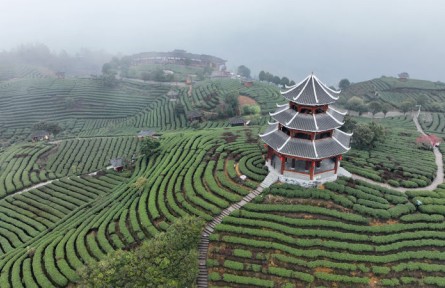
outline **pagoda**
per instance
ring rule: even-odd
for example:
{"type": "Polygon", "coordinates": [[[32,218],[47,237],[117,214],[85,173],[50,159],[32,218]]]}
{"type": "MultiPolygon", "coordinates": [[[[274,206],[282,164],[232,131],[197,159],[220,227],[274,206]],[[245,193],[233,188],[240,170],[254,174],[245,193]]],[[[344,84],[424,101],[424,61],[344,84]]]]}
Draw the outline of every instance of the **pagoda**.
{"type": "Polygon", "coordinates": [[[298,84],[286,88],[281,94],[289,102],[282,105],[277,105],[277,110],[269,115],[276,121],[270,124],[265,133],[260,135],[267,148],[267,164],[279,174],[279,181],[309,186],[337,179],[342,154],[350,150],[350,140],[352,135],[339,130],[343,123],[346,112],[342,112],[329,106],[338,100],[339,91],[332,90],[320,81],[315,75],[311,74],[298,84]]]}

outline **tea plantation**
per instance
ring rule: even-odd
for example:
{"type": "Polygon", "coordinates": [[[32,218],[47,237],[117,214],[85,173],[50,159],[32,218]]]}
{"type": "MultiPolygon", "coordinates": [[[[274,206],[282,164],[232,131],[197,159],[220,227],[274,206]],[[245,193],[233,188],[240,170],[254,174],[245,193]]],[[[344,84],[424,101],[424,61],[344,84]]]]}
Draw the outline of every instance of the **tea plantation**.
{"type": "MultiPolygon", "coordinates": [[[[268,173],[264,160],[265,149],[258,136],[269,119],[268,113],[283,101],[276,86],[257,82],[251,87],[244,87],[239,80],[224,79],[199,81],[191,87],[123,79],[114,87],[106,87],[100,78],[77,78],[55,79],[30,68],[14,71],[22,78],[0,82],[0,254],[0,287],[73,287],[79,279],[78,270],[86,264],[106,258],[108,253],[121,249],[130,250],[168,228],[177,218],[192,215],[210,222],[229,206],[240,201],[263,181],[268,173]],[[228,117],[223,115],[225,100],[234,95],[245,95],[256,101],[261,109],[261,115],[249,115],[249,127],[230,127],[228,117]],[[32,125],[40,121],[57,122],[63,130],[50,142],[31,142],[32,125]],[[141,154],[136,133],[144,128],[159,132],[160,149],[148,156],[141,154]],[[116,156],[129,160],[122,173],[105,169],[116,156]],[[187,112],[199,110],[206,120],[201,122],[187,120],[187,112]],[[172,89],[179,94],[173,98],[167,95],[172,89]]],[[[210,246],[206,260],[210,287],[445,287],[445,184],[432,191],[410,190],[404,193],[350,178],[341,178],[318,188],[306,189],[291,185],[276,183],[246,205],[225,217],[210,236],[210,246]]],[[[397,188],[419,188],[428,186],[436,176],[437,170],[432,151],[418,149],[415,139],[419,136],[411,117],[407,115],[374,120],[386,129],[385,141],[367,149],[352,148],[344,157],[340,165],[352,173],[397,188]]],[[[434,92],[443,86],[419,82],[399,83],[392,79],[377,79],[366,83],[366,91],[378,88],[384,100],[397,106],[399,96],[417,85],[434,92]]],[[[443,136],[445,119],[441,113],[430,113],[420,121],[426,132],[443,136]]],[[[365,118],[355,118],[361,124],[373,120],[365,118]]],[[[439,92],[436,102],[445,100],[439,92]]]]}

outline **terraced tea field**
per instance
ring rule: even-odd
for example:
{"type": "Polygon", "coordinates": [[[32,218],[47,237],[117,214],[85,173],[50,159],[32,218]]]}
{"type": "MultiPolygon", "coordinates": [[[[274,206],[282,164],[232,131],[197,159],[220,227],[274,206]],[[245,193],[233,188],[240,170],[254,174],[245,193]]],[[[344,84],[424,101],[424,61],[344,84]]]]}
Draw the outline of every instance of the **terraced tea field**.
{"type": "Polygon", "coordinates": [[[300,188],[288,185],[275,185],[264,192],[255,203],[247,204],[240,210],[223,219],[223,223],[216,227],[216,233],[211,236],[209,258],[206,262],[210,268],[210,287],[242,287],[246,286],[263,287],[357,287],[406,286],[411,287],[445,285],[444,271],[445,247],[442,239],[445,231],[443,205],[438,206],[425,203],[418,212],[413,202],[417,200],[423,201],[432,196],[430,203],[443,198],[445,192],[444,187],[432,192],[416,192],[404,194],[368,184],[364,182],[341,179],[334,183],[327,183],[324,190],[300,188]]]}
{"type": "Polygon", "coordinates": [[[382,119],[379,123],[385,126],[387,132],[385,143],[379,143],[376,147],[371,150],[363,149],[353,149],[344,156],[344,160],[341,165],[352,173],[371,179],[378,182],[385,182],[393,186],[398,187],[416,188],[428,186],[435,177],[437,167],[434,163],[434,154],[430,151],[418,149],[416,143],[416,139],[419,135],[412,120],[411,116],[401,116],[398,117],[382,119]]]}
{"type": "Polygon", "coordinates": [[[166,133],[162,138],[162,148],[159,154],[149,158],[140,158],[137,162],[133,176],[127,180],[113,173],[95,177],[66,178],[39,189],[8,197],[3,200],[8,217],[0,231],[3,252],[0,258],[0,267],[2,271],[0,278],[0,287],[63,287],[79,278],[75,271],[86,263],[103,258],[108,252],[134,245],[165,229],[178,217],[190,214],[209,220],[232,202],[237,201],[264,178],[267,172],[263,167],[262,151],[254,135],[259,131],[254,129],[220,129],[208,131],[175,133],[166,133]],[[146,179],[146,184],[142,187],[137,187],[134,183],[142,177],[146,179]],[[247,175],[249,180],[243,181],[239,180],[238,173],[247,175]]]}

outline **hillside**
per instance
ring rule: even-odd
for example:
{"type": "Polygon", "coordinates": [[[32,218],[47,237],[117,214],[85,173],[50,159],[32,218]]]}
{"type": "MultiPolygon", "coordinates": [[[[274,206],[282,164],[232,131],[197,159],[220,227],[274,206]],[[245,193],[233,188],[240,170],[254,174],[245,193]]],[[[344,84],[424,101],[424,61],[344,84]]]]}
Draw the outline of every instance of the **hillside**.
{"type": "Polygon", "coordinates": [[[0,100],[3,104],[0,108],[0,140],[11,143],[28,139],[32,131],[32,125],[42,121],[57,122],[63,130],[57,138],[86,137],[115,134],[134,135],[138,130],[152,128],[158,130],[176,129],[190,127],[192,123],[185,118],[188,111],[197,111],[205,114],[207,120],[197,124],[201,127],[219,127],[228,125],[227,116],[218,116],[218,111],[224,104],[227,94],[245,95],[251,97],[259,102],[264,115],[273,110],[278,98],[278,91],[274,86],[258,83],[252,87],[246,88],[237,80],[227,79],[223,80],[199,82],[191,88],[159,83],[155,84],[146,83],[142,81],[122,80],[114,87],[107,87],[100,78],[68,78],[64,79],[50,78],[40,79],[26,78],[0,82],[0,100]],[[177,99],[170,99],[168,95],[169,90],[177,91],[177,99]],[[184,109],[177,110],[179,104],[184,109]]]}
{"type": "MultiPolygon", "coordinates": [[[[258,82],[245,88],[239,80],[225,79],[199,81],[189,86],[121,78],[113,86],[107,86],[101,77],[68,77],[61,79],[21,71],[22,76],[0,82],[0,251],[0,287],[71,287],[79,281],[78,269],[89,263],[107,258],[109,253],[121,249],[130,250],[165,230],[179,218],[190,215],[202,218],[208,223],[215,219],[222,220],[207,237],[208,250],[199,261],[209,271],[202,276],[209,281],[209,287],[382,287],[386,286],[425,287],[445,287],[445,183],[432,191],[424,190],[437,176],[434,153],[416,146],[417,131],[411,114],[381,119],[354,117],[359,124],[378,123],[386,131],[385,141],[366,148],[353,147],[342,159],[341,165],[356,175],[372,180],[377,184],[342,177],[335,182],[308,189],[277,182],[268,188],[257,190],[268,174],[264,159],[265,149],[258,136],[269,119],[268,112],[275,111],[277,103],[285,102],[274,85],[258,82]],[[230,103],[241,98],[245,102],[258,105],[260,113],[243,116],[251,122],[248,127],[231,127],[228,120],[238,111],[230,111],[230,103]],[[50,142],[29,142],[32,126],[39,121],[58,123],[63,130],[50,142]],[[134,136],[142,129],[156,130],[160,134],[158,150],[148,156],[139,153],[140,141],[134,136]],[[115,156],[129,160],[122,173],[106,168],[115,156]],[[204,121],[186,119],[189,111],[202,113],[204,121]],[[255,197],[248,196],[254,191],[262,193],[255,197]]],[[[401,81],[391,78],[380,78],[352,85],[342,93],[341,99],[358,95],[369,101],[375,99],[398,107],[396,96],[419,100],[427,92],[425,106],[439,104],[445,84],[416,80],[401,81]],[[423,92],[409,94],[416,89],[423,92]]],[[[424,112],[419,120],[425,131],[445,136],[445,113],[424,112]]]]}
{"type": "Polygon", "coordinates": [[[380,78],[351,84],[348,88],[342,91],[339,103],[345,105],[348,99],[349,99],[353,96],[357,96],[363,99],[365,103],[376,101],[389,104],[392,109],[400,109],[400,105],[405,101],[411,101],[414,105],[421,104],[422,106],[422,110],[440,112],[445,112],[445,106],[442,104],[445,99],[445,83],[411,79],[404,80],[400,80],[397,78],[383,76],[380,78]]]}

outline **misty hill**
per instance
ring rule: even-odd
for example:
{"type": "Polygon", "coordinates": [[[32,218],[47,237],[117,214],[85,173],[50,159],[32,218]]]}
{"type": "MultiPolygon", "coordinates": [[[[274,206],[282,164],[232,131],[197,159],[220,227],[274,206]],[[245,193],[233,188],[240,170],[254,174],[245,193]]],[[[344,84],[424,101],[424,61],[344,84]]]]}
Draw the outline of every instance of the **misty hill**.
{"type": "Polygon", "coordinates": [[[354,96],[358,96],[363,100],[365,104],[373,101],[377,101],[381,103],[387,103],[394,109],[400,109],[402,103],[407,101],[411,102],[413,106],[417,104],[422,104],[422,110],[442,112],[445,111],[445,105],[443,104],[445,100],[445,83],[439,82],[433,82],[425,80],[409,79],[400,79],[392,77],[383,77],[352,84],[347,88],[342,91],[339,103],[346,106],[349,99],[354,96]]]}
{"type": "Polygon", "coordinates": [[[278,99],[278,90],[275,86],[257,82],[251,87],[244,87],[240,81],[227,79],[201,81],[192,86],[156,83],[133,80],[116,80],[113,86],[108,86],[101,77],[86,78],[70,77],[64,79],[47,77],[48,78],[24,78],[0,82],[0,140],[10,143],[28,139],[32,131],[32,126],[41,121],[57,123],[64,131],[57,137],[62,138],[79,136],[86,137],[115,134],[124,135],[133,135],[138,130],[145,128],[153,128],[157,130],[177,129],[191,127],[219,127],[229,125],[228,119],[238,113],[226,105],[228,96],[236,102],[239,95],[249,96],[258,103],[258,110],[265,114],[273,110],[278,99]],[[203,114],[203,121],[196,124],[186,118],[191,110],[203,114]]]}
{"type": "Polygon", "coordinates": [[[0,52],[0,81],[10,80],[10,79],[27,77],[28,78],[38,78],[50,76],[57,77],[57,72],[61,72],[67,76],[81,76],[101,73],[102,65],[110,60],[112,56],[102,51],[94,51],[87,49],[83,49],[74,55],[69,54],[63,50],[59,52],[51,51],[45,44],[28,44],[19,46],[9,51],[4,51],[0,52]]]}

